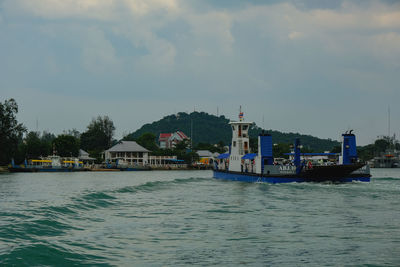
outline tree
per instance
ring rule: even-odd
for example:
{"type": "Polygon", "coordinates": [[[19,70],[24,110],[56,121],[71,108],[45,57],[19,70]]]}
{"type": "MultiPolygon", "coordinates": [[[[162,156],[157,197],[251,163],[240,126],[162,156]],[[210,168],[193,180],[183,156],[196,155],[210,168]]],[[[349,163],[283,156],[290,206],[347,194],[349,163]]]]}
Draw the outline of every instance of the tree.
{"type": "Polygon", "coordinates": [[[30,131],[25,138],[25,156],[28,158],[37,158],[40,156],[47,156],[43,154],[42,145],[42,143],[38,132],[36,132],[30,131]]]}
{"type": "Polygon", "coordinates": [[[145,133],[135,140],[138,144],[151,151],[156,151],[159,149],[156,143],[156,136],[152,133],[145,133]]]}
{"type": "Polygon", "coordinates": [[[18,106],[15,100],[11,98],[12,99],[6,100],[5,99],[4,103],[0,103],[0,164],[7,164],[10,162],[11,158],[15,156],[17,151],[18,145],[21,140],[24,133],[27,129],[22,124],[17,122],[16,115],[18,112],[18,106]]]}
{"type": "Polygon", "coordinates": [[[390,142],[388,140],[384,139],[379,139],[375,141],[375,144],[374,142],[376,152],[379,152],[377,153],[383,152],[390,147],[390,142]]]}
{"type": "Polygon", "coordinates": [[[113,123],[111,119],[107,116],[103,117],[99,116],[95,119],[92,119],[91,123],[87,126],[87,131],[81,134],[80,139],[82,149],[86,150],[90,155],[99,159],[100,157],[100,153],[105,150],[111,147],[112,143],[112,139],[114,134],[115,128],[113,123]]]}
{"type": "Polygon", "coordinates": [[[370,144],[362,147],[357,147],[357,150],[359,158],[363,161],[367,161],[373,158],[375,153],[375,149],[376,149],[374,144],[370,144]]]}
{"type": "Polygon", "coordinates": [[[281,157],[282,158],[286,158],[289,157],[283,154],[287,153],[290,153],[290,149],[291,145],[289,144],[279,143],[281,144],[274,144],[273,147],[273,154],[275,158],[281,157]]]}
{"type": "Polygon", "coordinates": [[[174,150],[177,151],[182,151],[186,152],[187,149],[190,148],[190,140],[188,139],[183,139],[182,141],[178,142],[175,146],[174,150]]]}
{"type": "Polygon", "coordinates": [[[334,146],[332,150],[329,152],[334,153],[341,153],[341,147],[339,144],[338,146],[334,146]]]}
{"type": "Polygon", "coordinates": [[[61,134],[53,141],[54,146],[58,155],[64,157],[71,157],[69,156],[77,157],[79,154],[80,143],[79,139],[73,136],[69,135],[61,134]]]}
{"type": "Polygon", "coordinates": [[[68,130],[63,132],[63,134],[67,135],[74,136],[74,137],[79,139],[80,137],[80,132],[74,128],[72,130],[68,130]]]}
{"type": "Polygon", "coordinates": [[[51,155],[53,152],[53,142],[56,138],[56,136],[54,134],[44,131],[41,136],[42,156],[43,155],[51,155]]]}
{"type": "Polygon", "coordinates": [[[56,137],[52,134],[44,131],[41,135],[39,132],[30,131],[25,137],[22,142],[19,143],[17,152],[14,158],[16,163],[20,163],[24,161],[24,159],[33,159],[38,158],[41,156],[47,156],[52,154],[53,150],[53,141],[56,137]]]}
{"type": "Polygon", "coordinates": [[[255,138],[250,138],[249,141],[250,145],[249,143],[251,153],[258,153],[258,138],[253,137],[255,138]]]}

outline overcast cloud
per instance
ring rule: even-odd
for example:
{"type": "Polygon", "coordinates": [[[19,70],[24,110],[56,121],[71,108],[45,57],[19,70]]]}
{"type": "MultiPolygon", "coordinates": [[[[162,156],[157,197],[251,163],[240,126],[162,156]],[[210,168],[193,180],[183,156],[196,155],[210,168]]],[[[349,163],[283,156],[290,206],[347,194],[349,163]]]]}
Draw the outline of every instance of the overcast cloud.
{"type": "Polygon", "coordinates": [[[284,131],[300,132],[326,138],[338,139],[341,132],[354,128],[361,144],[373,143],[377,135],[388,134],[387,111],[391,106],[391,131],[400,134],[400,5],[398,1],[267,1],[247,1],[129,0],[0,0],[0,101],[14,96],[20,107],[19,119],[32,130],[36,130],[36,118],[39,122],[39,129],[57,133],[74,128],[83,132],[92,118],[98,115],[108,115],[116,124],[118,137],[137,129],[143,124],[176,112],[203,111],[216,114],[217,110],[229,118],[236,119],[239,105],[243,107],[246,119],[254,121],[263,127],[284,131]]]}

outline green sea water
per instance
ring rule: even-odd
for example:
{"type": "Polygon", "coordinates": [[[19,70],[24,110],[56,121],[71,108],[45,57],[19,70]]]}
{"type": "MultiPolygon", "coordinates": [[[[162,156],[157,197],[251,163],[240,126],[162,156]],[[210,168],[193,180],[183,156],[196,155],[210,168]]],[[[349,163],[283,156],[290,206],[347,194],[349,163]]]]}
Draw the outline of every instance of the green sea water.
{"type": "Polygon", "coordinates": [[[266,184],[213,180],[211,171],[182,171],[47,173],[0,174],[0,265],[23,266],[66,266],[75,265],[118,266],[182,266],[201,265],[233,266],[237,265],[262,266],[400,266],[400,169],[372,169],[373,178],[370,183],[357,182],[344,184],[318,183],[266,184]]]}

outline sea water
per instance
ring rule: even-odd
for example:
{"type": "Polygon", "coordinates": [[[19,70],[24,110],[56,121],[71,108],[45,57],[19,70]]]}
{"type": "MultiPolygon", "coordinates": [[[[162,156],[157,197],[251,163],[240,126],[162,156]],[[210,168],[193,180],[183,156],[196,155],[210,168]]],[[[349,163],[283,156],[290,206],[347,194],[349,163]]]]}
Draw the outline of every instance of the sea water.
{"type": "Polygon", "coordinates": [[[373,178],[370,183],[358,182],[338,184],[328,183],[309,183],[267,184],[224,181],[213,179],[211,171],[94,172],[69,173],[20,173],[0,175],[0,265],[32,266],[43,265],[170,266],[211,265],[226,266],[239,265],[262,266],[341,266],[345,265],[400,266],[400,169],[372,169],[373,178]]]}

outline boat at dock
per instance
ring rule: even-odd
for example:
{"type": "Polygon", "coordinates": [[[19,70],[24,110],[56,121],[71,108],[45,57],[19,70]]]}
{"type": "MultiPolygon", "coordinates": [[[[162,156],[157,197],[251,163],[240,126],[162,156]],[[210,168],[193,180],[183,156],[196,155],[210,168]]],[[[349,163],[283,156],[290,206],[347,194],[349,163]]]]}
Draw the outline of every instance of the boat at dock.
{"type": "Polygon", "coordinates": [[[146,165],[132,163],[128,162],[122,158],[118,158],[120,159],[116,159],[115,162],[111,162],[107,161],[103,167],[103,170],[110,171],[142,171],[151,170],[150,166],[146,165]]]}
{"type": "Polygon", "coordinates": [[[296,139],[294,143],[293,160],[284,165],[278,164],[274,161],[272,138],[270,134],[263,132],[258,137],[258,153],[251,153],[250,148],[248,132],[253,122],[249,122],[243,121],[243,113],[240,111],[239,120],[230,122],[232,129],[232,141],[229,153],[221,154],[216,162],[213,172],[213,177],[217,179],[223,179],[236,181],[253,182],[285,183],[290,182],[322,182],[326,181],[341,182],[349,182],[356,181],[369,182],[371,177],[369,166],[359,161],[356,149],[356,136],[350,131],[342,134],[342,149],[338,161],[328,165],[314,165],[309,161],[302,160],[300,140],[296,139]]]}
{"type": "Polygon", "coordinates": [[[56,155],[45,157],[39,159],[35,159],[25,160],[24,164],[20,165],[16,165],[13,159],[9,168],[9,172],[68,172],[81,171],[85,171],[89,170],[83,167],[83,162],[76,158],[63,158],[56,155]]]}

